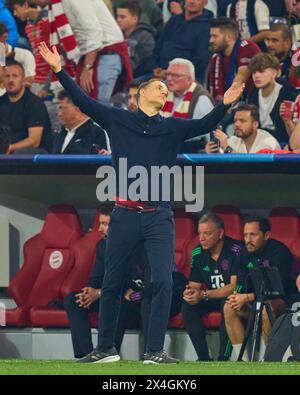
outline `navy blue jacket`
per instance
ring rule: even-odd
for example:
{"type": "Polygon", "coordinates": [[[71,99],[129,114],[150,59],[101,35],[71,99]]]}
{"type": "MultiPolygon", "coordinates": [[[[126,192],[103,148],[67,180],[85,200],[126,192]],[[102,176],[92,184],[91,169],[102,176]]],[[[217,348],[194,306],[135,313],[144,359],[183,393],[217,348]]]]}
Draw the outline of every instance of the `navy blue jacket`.
{"type": "Polygon", "coordinates": [[[105,257],[106,243],[106,239],[103,239],[97,242],[96,253],[95,261],[93,267],[92,272],[88,281],[87,286],[92,288],[99,289],[102,287],[103,277],[104,279],[105,265],[105,257]]]}
{"type": "Polygon", "coordinates": [[[184,13],[171,17],[166,25],[163,33],[158,41],[153,54],[154,58],[154,67],[160,67],[166,70],[170,61],[175,58],[184,58],[189,60],[194,64],[196,73],[196,78],[199,82],[203,82],[205,71],[209,62],[211,55],[208,48],[209,47],[210,33],[210,20],[213,15],[209,10],[204,10],[202,15],[198,16],[187,21],[185,19],[184,13]]]}
{"type": "MultiPolygon", "coordinates": [[[[56,74],[62,85],[70,94],[75,105],[79,107],[82,111],[93,119],[109,134],[112,151],[112,159],[116,174],[117,188],[119,184],[119,162],[120,158],[126,158],[128,170],[134,166],[143,166],[150,175],[153,170],[153,166],[166,166],[170,168],[175,165],[177,157],[182,143],[187,139],[208,133],[218,124],[225,115],[228,107],[223,104],[219,104],[215,109],[202,119],[196,120],[190,120],[172,117],[165,118],[158,114],[154,116],[150,117],[140,110],[133,112],[104,105],[92,99],[82,91],[80,87],[63,70],[56,74]]],[[[151,195],[149,188],[149,199],[144,199],[144,201],[150,201],[155,205],[169,206],[171,204],[162,201],[161,196],[158,200],[150,199],[151,195]]],[[[123,199],[127,199],[127,196],[122,196],[123,199]]],[[[117,193],[121,192],[117,189],[117,193]]]]}
{"type": "Polygon", "coordinates": [[[61,152],[65,139],[67,135],[67,130],[64,128],[61,132],[56,135],[53,145],[52,150],[52,154],[65,154],[63,155],[72,154],[97,154],[98,149],[108,149],[107,144],[105,133],[101,127],[93,122],[90,118],[86,122],[76,129],[74,135],[68,144],[63,152],[61,152]]]}

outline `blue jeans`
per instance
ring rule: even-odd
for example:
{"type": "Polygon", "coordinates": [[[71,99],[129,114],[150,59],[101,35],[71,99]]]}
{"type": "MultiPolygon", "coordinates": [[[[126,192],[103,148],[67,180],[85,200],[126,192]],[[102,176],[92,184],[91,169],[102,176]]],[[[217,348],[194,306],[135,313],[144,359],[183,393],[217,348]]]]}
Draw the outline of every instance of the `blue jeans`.
{"type": "Polygon", "coordinates": [[[120,56],[117,54],[106,54],[100,56],[98,67],[98,100],[104,104],[108,104],[113,92],[117,80],[122,70],[122,65],[120,56]]]}

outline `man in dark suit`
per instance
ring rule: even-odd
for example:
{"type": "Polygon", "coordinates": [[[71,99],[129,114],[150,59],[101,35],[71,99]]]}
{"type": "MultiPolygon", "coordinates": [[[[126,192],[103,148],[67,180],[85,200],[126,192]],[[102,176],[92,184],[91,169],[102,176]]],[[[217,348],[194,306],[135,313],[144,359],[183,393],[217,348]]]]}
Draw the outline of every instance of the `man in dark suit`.
{"type": "Polygon", "coordinates": [[[56,137],[53,145],[52,154],[96,154],[98,153],[105,154],[109,153],[108,138],[105,131],[90,118],[80,111],[80,109],[74,105],[69,95],[66,91],[61,91],[58,96],[59,104],[59,113],[61,121],[64,127],[60,133],[56,137]]]}

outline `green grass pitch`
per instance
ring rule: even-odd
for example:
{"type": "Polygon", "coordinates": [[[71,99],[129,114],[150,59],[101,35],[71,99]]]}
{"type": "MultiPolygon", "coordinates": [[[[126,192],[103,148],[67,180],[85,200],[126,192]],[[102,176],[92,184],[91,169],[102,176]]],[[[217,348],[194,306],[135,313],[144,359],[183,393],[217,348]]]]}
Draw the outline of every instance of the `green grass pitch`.
{"type": "Polygon", "coordinates": [[[73,361],[58,361],[24,360],[21,359],[17,360],[0,360],[0,375],[16,375],[20,374],[31,375],[233,375],[281,375],[285,374],[292,375],[300,375],[300,363],[293,362],[285,363],[264,363],[260,362],[248,363],[243,362],[239,363],[227,362],[182,362],[177,365],[143,365],[142,362],[134,361],[125,361],[108,364],[80,364],[73,361]]]}

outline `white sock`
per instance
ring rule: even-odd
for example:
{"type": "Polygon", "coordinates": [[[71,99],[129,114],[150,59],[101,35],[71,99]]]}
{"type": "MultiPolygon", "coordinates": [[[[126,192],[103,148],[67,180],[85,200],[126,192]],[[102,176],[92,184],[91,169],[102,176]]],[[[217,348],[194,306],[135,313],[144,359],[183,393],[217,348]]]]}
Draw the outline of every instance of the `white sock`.
{"type": "MultiPolygon", "coordinates": [[[[233,361],[237,361],[242,347],[242,344],[234,344],[236,345],[232,345],[233,349],[231,360],[233,361]]],[[[249,357],[247,349],[245,349],[242,360],[246,362],[250,361],[249,360],[249,357]]]]}

